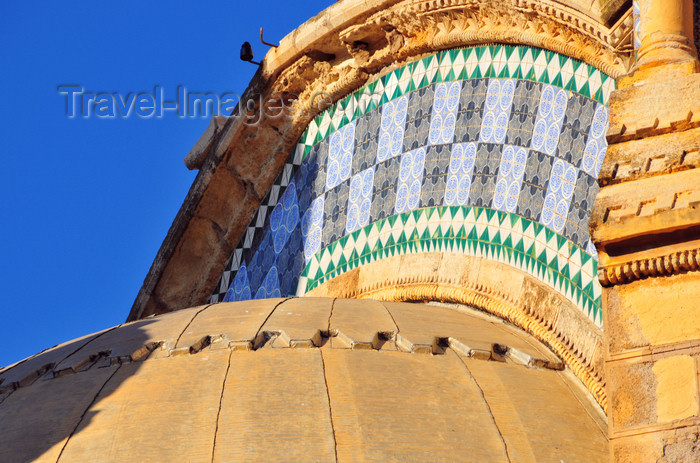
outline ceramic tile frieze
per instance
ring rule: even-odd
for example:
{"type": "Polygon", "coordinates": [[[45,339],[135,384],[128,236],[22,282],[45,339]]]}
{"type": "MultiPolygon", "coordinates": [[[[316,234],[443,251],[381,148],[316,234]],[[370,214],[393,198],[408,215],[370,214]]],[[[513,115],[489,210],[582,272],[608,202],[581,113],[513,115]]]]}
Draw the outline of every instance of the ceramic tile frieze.
{"type": "Polygon", "coordinates": [[[588,220],[598,188],[596,180],[606,149],[607,99],[615,81],[588,65],[546,50],[517,46],[484,46],[437,53],[407,64],[370,83],[340,101],[312,121],[245,232],[212,295],[212,302],[303,294],[324,281],[367,262],[402,253],[438,251],[462,253],[502,261],[529,273],[563,294],[600,325],[600,288],[596,278],[597,256],[588,233],[588,220]]]}
{"type": "Polygon", "coordinates": [[[442,206],[420,209],[382,219],[346,236],[326,247],[312,258],[303,271],[298,286],[298,295],[302,294],[332,278],[362,265],[396,255],[427,252],[448,252],[486,258],[508,264],[534,276],[557,290],[579,307],[598,325],[602,326],[601,289],[597,279],[597,261],[593,256],[545,226],[517,215],[487,208],[442,206]]]}

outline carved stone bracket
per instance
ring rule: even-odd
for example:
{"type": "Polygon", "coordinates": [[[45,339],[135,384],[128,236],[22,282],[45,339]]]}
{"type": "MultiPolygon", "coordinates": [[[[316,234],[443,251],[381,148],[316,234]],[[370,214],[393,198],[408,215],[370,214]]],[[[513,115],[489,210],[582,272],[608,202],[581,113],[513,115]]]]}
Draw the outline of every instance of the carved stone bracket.
{"type": "Polygon", "coordinates": [[[610,286],[627,283],[637,280],[649,277],[667,276],[671,275],[700,270],[700,248],[679,251],[664,255],[650,258],[635,260],[621,264],[607,266],[599,269],[598,276],[603,286],[610,286]]]}

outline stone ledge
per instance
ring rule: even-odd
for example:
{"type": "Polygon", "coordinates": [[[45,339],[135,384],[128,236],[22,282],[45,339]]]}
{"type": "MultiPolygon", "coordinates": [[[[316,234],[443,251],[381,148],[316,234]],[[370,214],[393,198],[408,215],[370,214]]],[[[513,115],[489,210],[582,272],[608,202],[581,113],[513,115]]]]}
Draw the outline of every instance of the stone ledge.
{"type": "Polygon", "coordinates": [[[674,86],[669,86],[666,80],[654,81],[643,81],[628,87],[619,89],[610,96],[610,126],[607,134],[608,144],[613,145],[621,142],[688,130],[700,126],[700,74],[693,74],[674,79],[674,86]]]}
{"type": "Polygon", "coordinates": [[[607,401],[604,390],[603,365],[604,360],[603,333],[581,311],[552,289],[514,268],[495,262],[469,256],[432,253],[424,253],[386,258],[349,271],[320,285],[306,295],[311,296],[329,296],[417,302],[435,301],[463,304],[485,311],[514,324],[550,347],[589,389],[604,408],[607,401]]]}
{"type": "Polygon", "coordinates": [[[696,128],[680,132],[676,132],[643,139],[617,143],[609,146],[606,156],[606,160],[601,169],[598,179],[600,187],[638,180],[643,178],[667,174],[700,167],[700,129],[696,128]]]}

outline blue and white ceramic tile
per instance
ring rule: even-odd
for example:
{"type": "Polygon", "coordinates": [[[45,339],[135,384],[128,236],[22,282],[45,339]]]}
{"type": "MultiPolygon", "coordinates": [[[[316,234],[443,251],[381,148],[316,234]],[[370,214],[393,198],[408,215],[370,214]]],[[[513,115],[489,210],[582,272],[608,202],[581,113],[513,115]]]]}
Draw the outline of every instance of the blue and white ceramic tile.
{"type": "Polygon", "coordinates": [[[551,85],[544,85],[541,93],[541,97],[533,132],[532,139],[530,147],[535,150],[542,151],[549,155],[554,155],[558,144],[562,125],[568,103],[568,91],[556,87],[551,85]]]}
{"type": "Polygon", "coordinates": [[[505,212],[515,212],[517,206],[528,156],[528,151],[522,147],[517,147],[510,145],[505,145],[502,152],[502,157],[492,203],[494,209],[501,210],[505,212]]]}
{"type": "Polygon", "coordinates": [[[323,218],[324,218],[324,197],[320,196],[314,200],[304,215],[301,222],[304,251],[304,256],[307,262],[313,255],[320,250],[321,246],[323,218]]]}
{"type": "Polygon", "coordinates": [[[354,122],[347,125],[333,134],[330,139],[328,157],[328,167],[326,181],[326,191],[335,187],[350,176],[352,164],[352,159],[355,141],[355,124],[354,122]]]}
{"type": "Polygon", "coordinates": [[[592,121],[581,165],[581,169],[592,177],[597,178],[603,163],[607,149],[607,142],[605,138],[608,125],[608,109],[601,105],[596,110],[592,121]]]}
{"type": "MultiPolygon", "coordinates": [[[[423,208],[448,206],[467,209],[475,207],[495,209],[543,224],[568,240],[572,247],[595,258],[587,227],[598,186],[596,180],[606,152],[607,109],[604,103],[611,88],[611,80],[586,64],[533,48],[492,46],[440,52],[440,61],[426,57],[397,70],[342,100],[313,120],[243,235],[211,300],[241,300],[257,297],[289,296],[305,290],[299,275],[332,244],[379,221],[423,208]],[[555,79],[558,63],[568,63],[574,74],[555,79]],[[452,55],[470,57],[467,61],[454,61],[454,70],[445,71],[452,55]],[[507,48],[508,67],[494,62],[496,55],[504,59],[507,48]]],[[[588,271],[593,280],[595,271],[588,271]]]]}
{"type": "Polygon", "coordinates": [[[515,79],[490,79],[487,92],[485,106],[481,128],[480,141],[484,143],[496,143],[500,144],[504,143],[509,123],[515,89],[515,79]]]}
{"type": "Polygon", "coordinates": [[[559,233],[563,231],[577,179],[578,171],[574,166],[560,159],[556,159],[554,162],[541,215],[541,223],[559,233]]]}
{"type": "Polygon", "coordinates": [[[269,270],[266,275],[263,282],[257,291],[255,295],[255,299],[276,298],[281,296],[278,274],[276,266],[273,265],[269,270]]]}
{"type": "Polygon", "coordinates": [[[429,142],[431,145],[452,143],[454,138],[457,111],[459,104],[461,88],[461,82],[458,81],[454,82],[436,84],[431,117],[429,136],[429,142]]]}
{"type": "Polygon", "coordinates": [[[397,156],[403,152],[404,133],[408,104],[408,96],[404,96],[396,100],[388,102],[381,109],[382,114],[378,146],[376,157],[376,162],[382,162],[391,157],[397,156]]]}
{"type": "Polygon", "coordinates": [[[351,233],[356,230],[369,224],[374,176],[374,167],[371,167],[353,176],[350,183],[347,212],[346,233],[351,233]]]}
{"type": "Polygon", "coordinates": [[[476,156],[477,143],[467,143],[465,144],[457,143],[452,146],[452,151],[449,164],[449,171],[444,195],[445,205],[456,206],[463,206],[467,204],[471,187],[472,177],[476,156]]]}
{"type": "Polygon", "coordinates": [[[426,149],[423,147],[416,150],[407,152],[402,154],[399,169],[399,176],[396,193],[395,214],[417,209],[419,204],[423,177],[426,149]]]}

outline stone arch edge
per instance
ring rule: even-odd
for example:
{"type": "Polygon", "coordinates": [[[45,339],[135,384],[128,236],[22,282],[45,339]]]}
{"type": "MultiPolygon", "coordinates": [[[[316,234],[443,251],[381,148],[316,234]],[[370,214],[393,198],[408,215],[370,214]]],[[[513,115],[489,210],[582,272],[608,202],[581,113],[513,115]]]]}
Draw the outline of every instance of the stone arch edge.
{"type": "Polygon", "coordinates": [[[555,290],[529,275],[509,265],[477,257],[446,253],[425,253],[400,255],[379,260],[354,269],[325,282],[304,296],[352,298],[402,302],[426,302],[430,301],[467,305],[494,315],[515,325],[545,344],[564,361],[566,365],[583,384],[603,410],[607,412],[607,398],[603,373],[604,349],[602,330],[590,321],[583,312],[555,290]]]}

